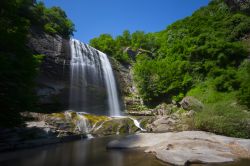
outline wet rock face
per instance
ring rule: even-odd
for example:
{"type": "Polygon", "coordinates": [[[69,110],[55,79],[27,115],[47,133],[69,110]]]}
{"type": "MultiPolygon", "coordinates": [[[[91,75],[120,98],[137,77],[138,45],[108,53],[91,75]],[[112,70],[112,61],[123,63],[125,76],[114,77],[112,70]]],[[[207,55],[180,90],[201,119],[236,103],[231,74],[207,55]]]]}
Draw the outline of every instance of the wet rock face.
{"type": "Polygon", "coordinates": [[[37,81],[38,86],[37,89],[37,94],[39,98],[39,103],[41,106],[45,106],[45,110],[48,107],[54,111],[64,109],[68,109],[69,94],[70,80],[70,49],[69,40],[63,38],[57,35],[53,36],[47,34],[33,28],[29,37],[29,41],[27,45],[33,52],[33,54],[40,54],[44,55],[44,59],[40,67],[40,72],[37,81]]]}
{"type": "Polygon", "coordinates": [[[121,97],[122,95],[122,99],[121,103],[123,104],[125,110],[132,111],[137,111],[143,106],[143,102],[141,98],[139,96],[138,92],[136,88],[135,83],[133,80],[132,67],[131,65],[124,65],[112,58],[110,58],[110,61],[117,81],[117,85],[120,92],[121,97]]]}
{"type": "Polygon", "coordinates": [[[111,64],[117,81],[118,88],[120,92],[123,96],[126,96],[131,94],[135,92],[135,90],[133,88],[133,80],[131,72],[131,66],[129,66],[123,65],[116,60],[112,58],[109,58],[111,64]]]}

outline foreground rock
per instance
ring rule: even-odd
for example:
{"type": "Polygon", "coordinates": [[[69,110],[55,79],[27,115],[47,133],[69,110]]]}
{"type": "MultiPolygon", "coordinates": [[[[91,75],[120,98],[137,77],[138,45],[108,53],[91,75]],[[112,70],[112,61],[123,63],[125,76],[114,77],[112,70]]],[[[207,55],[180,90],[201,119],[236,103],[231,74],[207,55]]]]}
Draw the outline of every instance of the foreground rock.
{"type": "Polygon", "coordinates": [[[85,113],[78,113],[70,111],[60,112],[61,113],[45,114],[41,113],[27,112],[22,113],[22,115],[26,120],[26,126],[18,128],[10,129],[4,129],[0,128],[0,152],[4,151],[13,150],[24,148],[28,148],[50,144],[58,143],[77,139],[103,136],[114,135],[133,134],[142,130],[145,131],[140,126],[139,121],[132,117],[110,117],[98,115],[89,114],[85,113]]]}
{"type": "Polygon", "coordinates": [[[145,152],[149,153],[153,153],[157,158],[165,162],[170,163],[176,165],[184,165],[194,163],[218,163],[231,162],[241,158],[250,158],[250,140],[234,138],[216,135],[215,134],[199,131],[182,131],[184,132],[172,133],[160,133],[156,134],[152,133],[142,133],[125,137],[124,139],[118,141],[118,140],[113,141],[108,144],[108,148],[146,148],[145,152]]]}

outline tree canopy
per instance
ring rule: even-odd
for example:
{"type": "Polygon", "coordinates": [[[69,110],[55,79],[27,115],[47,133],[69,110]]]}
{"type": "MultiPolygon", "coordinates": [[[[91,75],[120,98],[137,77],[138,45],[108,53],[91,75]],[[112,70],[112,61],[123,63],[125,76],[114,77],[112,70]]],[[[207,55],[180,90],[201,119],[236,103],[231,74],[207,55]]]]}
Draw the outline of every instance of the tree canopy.
{"type": "Polygon", "coordinates": [[[38,67],[40,60],[41,62],[42,55],[33,55],[26,45],[27,41],[27,37],[31,27],[34,26],[42,31],[55,35],[58,34],[66,38],[70,37],[73,33],[74,29],[74,25],[67,17],[64,11],[57,7],[47,8],[41,3],[33,4],[33,0],[5,0],[0,2],[0,76],[0,105],[1,109],[0,118],[0,126],[16,126],[21,124],[22,120],[19,114],[20,111],[27,111],[34,110],[35,106],[36,97],[34,93],[35,82],[34,81],[38,72],[38,67]]]}

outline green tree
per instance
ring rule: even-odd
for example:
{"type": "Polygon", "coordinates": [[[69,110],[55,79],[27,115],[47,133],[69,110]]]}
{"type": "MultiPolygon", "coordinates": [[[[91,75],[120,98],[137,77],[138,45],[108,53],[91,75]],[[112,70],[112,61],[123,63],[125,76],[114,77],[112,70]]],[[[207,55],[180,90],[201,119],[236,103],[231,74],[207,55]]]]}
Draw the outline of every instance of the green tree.
{"type": "Polygon", "coordinates": [[[38,63],[31,53],[30,53],[25,44],[27,41],[27,36],[30,25],[30,21],[24,17],[20,15],[24,5],[30,5],[29,1],[21,0],[10,0],[1,2],[0,15],[0,25],[1,23],[0,32],[0,81],[0,104],[1,108],[0,119],[0,126],[16,126],[21,124],[22,120],[19,114],[20,111],[26,111],[31,110],[34,103],[35,97],[33,92],[34,84],[34,79],[36,75],[36,68],[38,63]]]}

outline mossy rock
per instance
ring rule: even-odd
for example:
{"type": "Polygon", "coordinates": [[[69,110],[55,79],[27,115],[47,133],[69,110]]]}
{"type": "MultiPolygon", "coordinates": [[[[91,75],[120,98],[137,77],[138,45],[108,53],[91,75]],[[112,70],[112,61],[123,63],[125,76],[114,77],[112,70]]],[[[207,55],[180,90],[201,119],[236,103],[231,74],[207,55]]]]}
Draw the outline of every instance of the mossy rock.
{"type": "Polygon", "coordinates": [[[197,111],[201,111],[204,107],[203,103],[197,99],[191,96],[186,96],[188,97],[183,98],[181,102],[180,101],[180,105],[181,105],[183,109],[190,111],[191,110],[197,111]]]}
{"type": "Polygon", "coordinates": [[[105,121],[110,120],[110,118],[106,116],[101,116],[89,114],[85,114],[84,117],[88,119],[89,123],[91,123],[91,125],[93,125],[99,122],[101,122],[105,121]]]}
{"type": "Polygon", "coordinates": [[[101,127],[97,126],[98,129],[97,130],[93,129],[93,134],[96,135],[100,136],[113,135],[117,135],[130,134],[134,133],[139,130],[134,124],[133,120],[132,120],[129,118],[116,118],[109,120],[105,121],[101,124],[99,125],[103,125],[101,127]]]}

